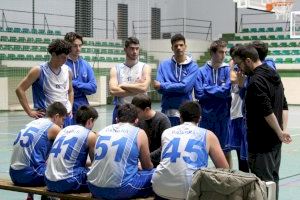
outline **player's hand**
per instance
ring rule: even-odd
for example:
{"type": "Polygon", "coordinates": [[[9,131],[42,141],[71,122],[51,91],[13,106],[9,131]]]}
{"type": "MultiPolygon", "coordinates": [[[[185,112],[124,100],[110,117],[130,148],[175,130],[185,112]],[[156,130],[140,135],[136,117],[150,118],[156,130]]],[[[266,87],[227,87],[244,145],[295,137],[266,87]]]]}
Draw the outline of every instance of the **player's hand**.
{"type": "Polygon", "coordinates": [[[246,78],[246,74],[245,76],[240,70],[236,73],[237,77],[237,82],[240,88],[243,88],[244,87],[244,83],[246,78]]]}
{"type": "Polygon", "coordinates": [[[155,80],[153,82],[153,87],[155,90],[159,90],[160,88],[160,82],[159,82],[155,80]]]}
{"type": "Polygon", "coordinates": [[[41,118],[45,116],[45,112],[41,111],[31,110],[31,111],[28,115],[31,117],[36,119],[41,118]]]}
{"type": "Polygon", "coordinates": [[[282,140],[280,141],[286,144],[289,144],[291,141],[292,143],[292,141],[291,137],[289,133],[285,131],[284,131],[279,135],[279,139],[282,140]]]}

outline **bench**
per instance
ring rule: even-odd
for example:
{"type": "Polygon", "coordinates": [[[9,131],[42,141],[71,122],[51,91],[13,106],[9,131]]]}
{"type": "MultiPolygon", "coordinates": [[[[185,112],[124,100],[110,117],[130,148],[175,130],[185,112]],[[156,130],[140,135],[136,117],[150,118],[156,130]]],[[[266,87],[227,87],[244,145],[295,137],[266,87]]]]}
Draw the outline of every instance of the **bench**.
{"type": "MultiPolygon", "coordinates": [[[[96,200],[96,199],[92,197],[91,193],[60,193],[52,192],[48,191],[46,187],[29,187],[17,186],[13,184],[10,180],[0,180],[0,189],[12,191],[17,192],[26,193],[30,193],[35,194],[48,196],[62,198],[60,199],[67,200],[96,200]]],[[[146,198],[138,198],[135,200],[152,200],[155,198],[153,197],[150,197],[146,198]]]]}

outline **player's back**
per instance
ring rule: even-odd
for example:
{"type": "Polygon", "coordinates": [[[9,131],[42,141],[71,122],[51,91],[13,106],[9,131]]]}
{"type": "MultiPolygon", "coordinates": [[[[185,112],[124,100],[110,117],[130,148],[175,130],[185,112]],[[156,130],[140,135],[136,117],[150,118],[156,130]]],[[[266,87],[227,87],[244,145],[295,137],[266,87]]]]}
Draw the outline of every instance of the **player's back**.
{"type": "Polygon", "coordinates": [[[99,136],[96,143],[95,152],[95,156],[94,161],[88,174],[88,182],[93,185],[97,187],[108,188],[116,188],[126,184],[138,172],[138,163],[139,151],[137,143],[137,138],[139,130],[140,129],[128,123],[119,123],[117,124],[111,125],[105,128],[99,132],[99,136]]]}
{"type": "Polygon", "coordinates": [[[206,134],[207,130],[198,127],[194,124],[190,122],[184,122],[186,123],[165,130],[162,136],[162,159],[155,172],[152,178],[153,188],[156,194],[162,197],[167,198],[184,199],[189,188],[194,171],[202,167],[206,167],[208,162],[208,153],[206,147],[206,134]]]}
{"type": "Polygon", "coordinates": [[[74,176],[82,172],[75,169],[85,167],[88,153],[88,149],[87,140],[90,130],[82,126],[78,125],[73,125],[67,127],[60,131],[60,132],[56,138],[50,152],[49,157],[47,163],[46,174],[46,178],[51,181],[57,181],[66,179],[74,176]]]}

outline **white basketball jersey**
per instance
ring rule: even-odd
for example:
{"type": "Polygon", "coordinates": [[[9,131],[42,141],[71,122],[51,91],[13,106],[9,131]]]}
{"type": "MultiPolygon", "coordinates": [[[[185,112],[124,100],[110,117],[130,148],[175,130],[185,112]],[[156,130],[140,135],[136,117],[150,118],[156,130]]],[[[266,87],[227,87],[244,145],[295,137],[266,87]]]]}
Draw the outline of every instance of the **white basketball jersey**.
{"type": "Polygon", "coordinates": [[[152,179],[153,189],[159,196],[170,199],[185,199],[189,188],[190,188],[193,172],[202,167],[206,167],[208,162],[208,153],[206,147],[206,129],[201,128],[190,122],[184,122],[186,123],[165,130],[162,135],[162,150],[161,161],[154,173],[152,179]]]}
{"type": "Polygon", "coordinates": [[[88,153],[88,149],[87,140],[90,130],[82,126],[78,125],[73,125],[67,127],[60,131],[54,142],[50,152],[48,160],[45,174],[47,179],[51,181],[57,181],[66,179],[76,175],[77,172],[76,167],[84,167],[86,163],[88,153]]]}
{"type": "MultiPolygon", "coordinates": [[[[127,66],[123,63],[116,65],[117,74],[118,84],[127,83],[136,83],[137,81],[142,79],[143,68],[144,68],[145,63],[141,62],[138,62],[137,64],[131,67],[130,67],[127,66]]],[[[116,97],[116,105],[122,105],[127,103],[131,103],[133,96],[128,96],[126,97],[116,97]]]]}

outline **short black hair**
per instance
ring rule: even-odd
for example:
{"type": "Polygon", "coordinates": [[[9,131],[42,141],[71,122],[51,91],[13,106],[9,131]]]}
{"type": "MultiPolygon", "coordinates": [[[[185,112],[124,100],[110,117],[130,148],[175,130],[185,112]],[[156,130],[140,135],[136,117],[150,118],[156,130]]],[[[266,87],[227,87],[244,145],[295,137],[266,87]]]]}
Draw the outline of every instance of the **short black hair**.
{"type": "Polygon", "coordinates": [[[55,116],[57,114],[62,117],[62,116],[66,116],[67,115],[67,111],[66,107],[61,103],[59,102],[55,102],[51,104],[47,107],[46,112],[46,117],[50,117],[51,118],[55,116]]]}
{"type": "Polygon", "coordinates": [[[137,109],[134,105],[130,104],[125,104],[120,106],[119,106],[117,110],[117,114],[118,122],[121,122],[134,123],[137,118],[138,118],[138,114],[137,109]]]}
{"type": "Polygon", "coordinates": [[[216,53],[216,52],[220,47],[223,48],[227,47],[227,43],[225,41],[221,40],[216,40],[215,42],[214,40],[210,46],[210,53],[216,53]]]}
{"type": "Polygon", "coordinates": [[[184,45],[186,41],[185,42],[185,37],[181,34],[176,34],[172,36],[171,39],[171,44],[172,46],[175,42],[180,41],[184,41],[184,45]]]}
{"type": "Polygon", "coordinates": [[[264,42],[260,41],[253,41],[252,44],[249,45],[251,45],[257,50],[259,57],[260,60],[263,61],[264,61],[268,54],[268,44],[264,42]]]}
{"type": "Polygon", "coordinates": [[[183,103],[179,108],[180,116],[183,122],[193,122],[198,123],[201,115],[201,107],[198,102],[194,101],[190,101],[183,103]]]}
{"type": "Polygon", "coordinates": [[[125,48],[129,47],[130,45],[131,44],[135,44],[139,45],[139,40],[135,37],[130,37],[126,39],[125,42],[125,48]]]}
{"type": "Polygon", "coordinates": [[[131,103],[136,106],[136,107],[141,109],[144,110],[148,107],[151,108],[151,100],[149,96],[145,94],[137,94],[139,95],[135,95],[133,98],[131,103]]]}
{"type": "Polygon", "coordinates": [[[83,105],[85,106],[81,106],[77,111],[75,119],[76,123],[77,124],[81,124],[79,125],[85,126],[87,121],[92,118],[94,120],[96,120],[98,117],[98,113],[95,108],[94,108],[91,106],[87,106],[83,105]]]}
{"type": "Polygon", "coordinates": [[[83,42],[83,38],[80,34],[73,32],[70,32],[66,33],[66,34],[64,38],[65,41],[66,39],[66,41],[71,43],[71,44],[77,39],[81,40],[82,44],[83,42]]]}
{"type": "Polygon", "coordinates": [[[259,55],[256,49],[251,45],[247,45],[245,46],[240,46],[234,53],[233,57],[236,58],[234,57],[238,57],[243,61],[244,61],[248,58],[249,58],[254,62],[258,61],[259,59],[259,55]]]}
{"type": "Polygon", "coordinates": [[[62,39],[58,39],[54,40],[50,43],[48,47],[48,51],[50,54],[55,53],[57,55],[65,54],[68,55],[71,51],[71,44],[68,42],[62,39]]]}
{"type": "Polygon", "coordinates": [[[241,44],[235,44],[234,46],[230,48],[229,53],[229,54],[233,59],[234,55],[235,51],[237,51],[238,48],[242,46],[241,44]]]}

